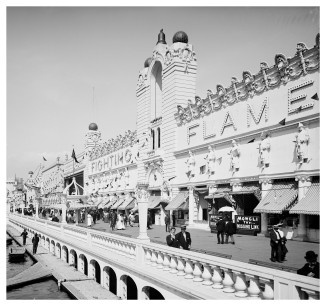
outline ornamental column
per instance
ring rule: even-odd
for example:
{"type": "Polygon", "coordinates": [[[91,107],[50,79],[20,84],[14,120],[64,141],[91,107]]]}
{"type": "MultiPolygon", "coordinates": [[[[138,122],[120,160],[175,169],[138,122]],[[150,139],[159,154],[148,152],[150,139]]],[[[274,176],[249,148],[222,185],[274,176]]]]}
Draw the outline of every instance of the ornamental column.
{"type": "Polygon", "coordinates": [[[196,204],[195,201],[194,192],[194,188],[193,186],[189,186],[188,188],[189,192],[189,219],[188,221],[189,227],[193,226],[194,222],[194,208],[196,204]]]}
{"type": "MultiPolygon", "coordinates": [[[[305,196],[308,190],[308,187],[312,186],[311,185],[311,177],[310,177],[306,175],[299,175],[295,177],[295,180],[298,181],[298,202],[302,200],[305,196]]],[[[297,240],[303,241],[307,240],[307,223],[306,225],[307,220],[305,219],[307,219],[305,214],[301,214],[299,215],[298,236],[294,239],[297,240]]]]}
{"type": "Polygon", "coordinates": [[[136,193],[135,193],[137,200],[138,204],[139,218],[139,236],[136,238],[143,240],[148,240],[149,242],[149,238],[147,234],[147,221],[148,201],[149,195],[148,188],[148,184],[146,183],[138,183],[136,188],[136,193]]]}
{"type": "MultiPolygon", "coordinates": [[[[262,178],[258,180],[261,185],[261,199],[263,199],[268,193],[272,188],[272,186],[273,180],[268,178],[262,178]]],[[[268,233],[267,227],[268,225],[268,214],[266,213],[261,213],[261,233],[257,234],[260,236],[266,236],[268,233]]]]}

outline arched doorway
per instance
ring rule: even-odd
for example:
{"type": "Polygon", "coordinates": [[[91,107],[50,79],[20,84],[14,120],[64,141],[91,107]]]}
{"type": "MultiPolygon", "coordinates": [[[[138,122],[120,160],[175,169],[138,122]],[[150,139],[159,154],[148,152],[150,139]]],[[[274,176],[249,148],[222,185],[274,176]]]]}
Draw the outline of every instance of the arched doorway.
{"type": "Polygon", "coordinates": [[[48,238],[46,238],[45,247],[49,252],[50,250],[50,239],[48,238]]]}
{"type": "Polygon", "coordinates": [[[68,250],[66,246],[63,246],[62,249],[62,257],[64,261],[64,262],[69,263],[69,258],[68,254],[69,254],[68,250]]]}
{"type": "Polygon", "coordinates": [[[56,243],[55,255],[59,258],[61,258],[61,245],[58,243],[56,243]]]}
{"type": "Polygon", "coordinates": [[[104,276],[104,287],[108,289],[111,292],[116,295],[117,293],[117,279],[115,271],[111,268],[107,266],[103,268],[104,276]]]}
{"type": "Polygon", "coordinates": [[[147,300],[165,300],[163,296],[158,290],[154,288],[149,286],[145,286],[142,290],[143,294],[144,294],[144,298],[147,300]]]}
{"type": "Polygon", "coordinates": [[[96,260],[92,259],[90,262],[90,270],[89,277],[91,277],[95,278],[96,282],[100,284],[101,284],[101,271],[100,266],[96,260]]]}
{"type": "Polygon", "coordinates": [[[134,281],[130,276],[124,275],[121,278],[121,284],[122,288],[121,293],[121,299],[133,300],[137,300],[138,298],[137,286],[136,285],[134,281]]]}
{"type": "Polygon", "coordinates": [[[55,243],[52,239],[50,246],[50,251],[54,256],[55,254],[55,243]]]}
{"type": "Polygon", "coordinates": [[[70,265],[74,267],[77,271],[78,267],[78,259],[77,254],[75,250],[71,249],[70,252],[70,263],[71,263],[70,265]]]}
{"type": "Polygon", "coordinates": [[[88,264],[87,259],[85,255],[82,254],[80,255],[79,256],[80,269],[79,270],[86,275],[88,275],[88,264]]]}

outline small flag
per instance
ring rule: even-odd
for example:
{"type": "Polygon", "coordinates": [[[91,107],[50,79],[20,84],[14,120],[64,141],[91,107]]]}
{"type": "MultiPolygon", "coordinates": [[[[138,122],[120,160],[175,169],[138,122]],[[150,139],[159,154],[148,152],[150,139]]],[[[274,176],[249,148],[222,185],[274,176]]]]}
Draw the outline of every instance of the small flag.
{"type": "Polygon", "coordinates": [[[247,143],[253,143],[255,141],[255,137],[254,139],[251,140],[247,143]]]}
{"type": "Polygon", "coordinates": [[[76,157],[74,149],[73,149],[71,157],[75,160],[76,163],[79,163],[76,157]]]}
{"type": "Polygon", "coordinates": [[[44,156],[43,155],[43,160],[46,161],[47,161],[47,158],[46,160],[44,156]]]}
{"type": "Polygon", "coordinates": [[[317,93],[315,94],[310,98],[318,101],[319,101],[319,98],[317,93]]]}
{"type": "Polygon", "coordinates": [[[285,118],[279,122],[279,124],[284,126],[285,124],[286,119],[285,118]]]}

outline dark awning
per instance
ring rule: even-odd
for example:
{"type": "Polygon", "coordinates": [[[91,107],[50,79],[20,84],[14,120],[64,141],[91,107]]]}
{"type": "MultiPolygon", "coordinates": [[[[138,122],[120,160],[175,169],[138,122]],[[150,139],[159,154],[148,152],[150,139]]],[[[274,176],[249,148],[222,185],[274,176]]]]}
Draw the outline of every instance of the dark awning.
{"type": "Polygon", "coordinates": [[[254,194],[257,199],[260,200],[261,200],[261,194],[259,186],[251,185],[243,185],[240,190],[236,191],[230,191],[229,194],[232,195],[250,194],[254,194]]]}

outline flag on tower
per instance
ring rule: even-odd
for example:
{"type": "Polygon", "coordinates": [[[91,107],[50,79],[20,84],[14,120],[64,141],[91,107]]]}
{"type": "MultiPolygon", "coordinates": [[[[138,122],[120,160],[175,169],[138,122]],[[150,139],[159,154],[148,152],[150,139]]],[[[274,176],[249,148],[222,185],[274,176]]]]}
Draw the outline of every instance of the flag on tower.
{"type": "Polygon", "coordinates": [[[71,157],[75,160],[76,163],[79,163],[76,157],[74,149],[73,149],[71,157]]]}

